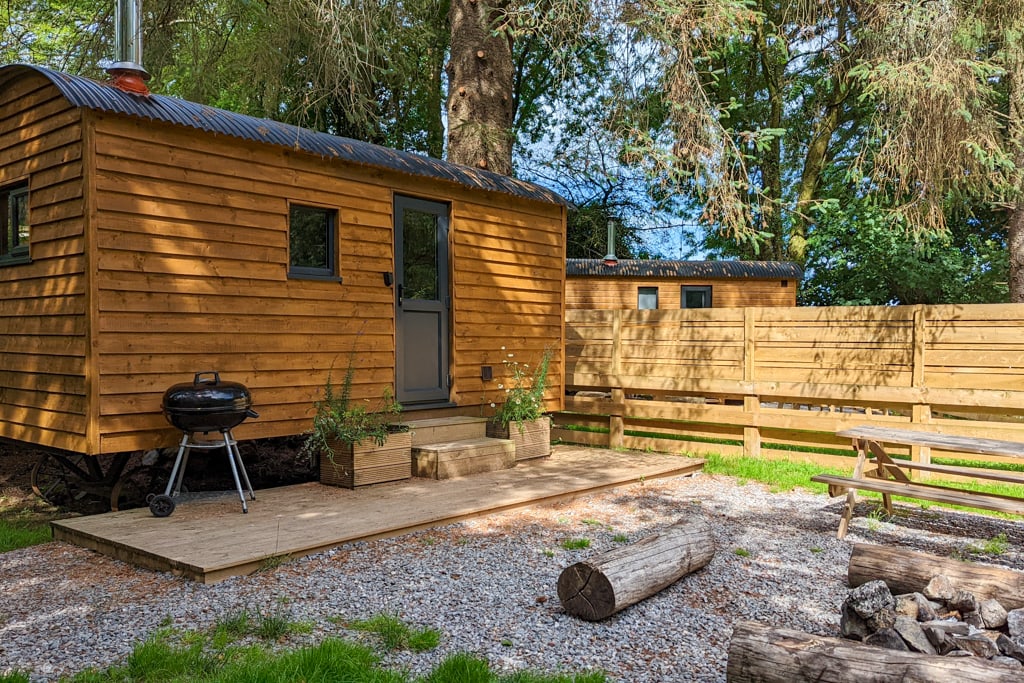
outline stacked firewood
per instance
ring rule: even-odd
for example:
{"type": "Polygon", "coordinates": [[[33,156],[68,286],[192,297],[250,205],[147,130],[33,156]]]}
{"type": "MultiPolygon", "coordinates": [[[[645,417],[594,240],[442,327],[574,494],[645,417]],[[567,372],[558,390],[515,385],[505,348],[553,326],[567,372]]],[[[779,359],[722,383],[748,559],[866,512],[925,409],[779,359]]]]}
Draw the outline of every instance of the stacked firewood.
{"type": "Polygon", "coordinates": [[[935,575],[920,592],[893,595],[885,581],[879,580],[868,581],[850,590],[843,604],[840,624],[842,637],[893,650],[917,652],[932,655],[981,657],[1014,668],[1024,668],[1024,607],[1007,611],[997,599],[978,599],[974,593],[960,588],[947,575],[935,575]]]}

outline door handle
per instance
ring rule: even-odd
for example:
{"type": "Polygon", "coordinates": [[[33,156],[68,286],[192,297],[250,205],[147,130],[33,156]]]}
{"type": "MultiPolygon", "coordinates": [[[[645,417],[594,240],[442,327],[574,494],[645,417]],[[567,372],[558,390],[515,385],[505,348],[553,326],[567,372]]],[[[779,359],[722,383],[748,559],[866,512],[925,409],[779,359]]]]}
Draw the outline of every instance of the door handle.
{"type": "Polygon", "coordinates": [[[397,295],[398,305],[401,306],[403,302],[403,293],[404,289],[403,284],[399,283],[397,286],[397,295]]]}

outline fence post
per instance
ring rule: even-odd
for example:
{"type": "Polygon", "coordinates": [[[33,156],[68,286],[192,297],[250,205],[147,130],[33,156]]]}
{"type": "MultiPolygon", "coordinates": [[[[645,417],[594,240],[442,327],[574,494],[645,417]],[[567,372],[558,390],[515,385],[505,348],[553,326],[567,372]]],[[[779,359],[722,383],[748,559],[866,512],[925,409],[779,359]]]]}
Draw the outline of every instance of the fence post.
{"type": "MultiPolygon", "coordinates": [[[[745,426],[743,430],[743,448],[744,456],[754,458],[760,457],[761,451],[761,437],[757,421],[757,415],[760,411],[760,400],[758,395],[748,395],[743,397],[744,420],[750,422],[752,426],[745,426]]],[[[754,380],[755,336],[755,308],[746,307],[744,313],[743,382],[752,384],[754,380]]]]}
{"type": "Polygon", "coordinates": [[[609,416],[609,448],[621,448],[624,444],[624,420],[622,415],[624,403],[624,390],[621,388],[612,388],[611,393],[611,401],[618,406],[609,416]]]}
{"type": "MultiPolygon", "coordinates": [[[[925,388],[925,354],[926,326],[927,322],[923,305],[914,306],[913,317],[913,336],[912,341],[913,347],[912,388],[925,388]]],[[[927,404],[914,404],[912,408],[911,425],[930,423],[932,416],[931,406],[927,404]]],[[[911,461],[928,464],[931,460],[930,455],[931,451],[930,447],[911,446],[911,461]]],[[[919,479],[929,479],[927,472],[917,472],[919,479]]]]}
{"type": "Polygon", "coordinates": [[[622,345],[621,341],[622,311],[616,308],[612,313],[612,373],[616,386],[611,388],[611,401],[618,406],[609,416],[609,448],[621,448],[624,444],[624,423],[622,414],[625,400],[624,390],[621,386],[621,361],[622,345]]]}

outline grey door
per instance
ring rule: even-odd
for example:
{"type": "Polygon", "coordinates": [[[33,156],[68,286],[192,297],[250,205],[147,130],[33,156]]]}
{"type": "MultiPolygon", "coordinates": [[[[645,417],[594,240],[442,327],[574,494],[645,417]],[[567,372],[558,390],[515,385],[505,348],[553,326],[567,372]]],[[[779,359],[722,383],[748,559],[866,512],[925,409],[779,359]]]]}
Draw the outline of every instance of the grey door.
{"type": "Polygon", "coordinates": [[[396,195],[395,204],[396,312],[397,399],[404,404],[448,402],[449,398],[448,322],[449,304],[448,261],[448,208],[445,204],[396,195]]]}

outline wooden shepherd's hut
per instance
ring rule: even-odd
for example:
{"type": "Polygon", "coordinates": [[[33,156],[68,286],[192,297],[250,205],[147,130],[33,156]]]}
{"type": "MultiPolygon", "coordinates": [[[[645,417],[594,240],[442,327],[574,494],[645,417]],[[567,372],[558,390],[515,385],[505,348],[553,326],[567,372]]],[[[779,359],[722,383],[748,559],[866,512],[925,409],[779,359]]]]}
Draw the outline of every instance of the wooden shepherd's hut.
{"type": "Polygon", "coordinates": [[[0,67],[0,207],[3,213],[0,278],[0,437],[92,455],[173,445],[181,435],[161,415],[161,396],[168,387],[211,369],[250,388],[259,417],[236,428],[238,439],[299,434],[311,424],[312,408],[332,370],[338,380],[353,357],[356,369],[354,398],[374,399],[390,386],[410,417],[486,414],[499,395],[503,360],[510,352],[526,363],[553,349],[547,408],[561,407],[566,202],[550,190],[508,177],[158,95],[128,92],[113,85],[29,65],[0,67]]]}
{"type": "Polygon", "coordinates": [[[709,261],[606,259],[568,259],[566,266],[566,305],[568,309],[609,309],[630,310],[645,309],[716,308],[795,306],[797,289],[803,275],[802,269],[797,263],[764,261],[709,261]]]}

